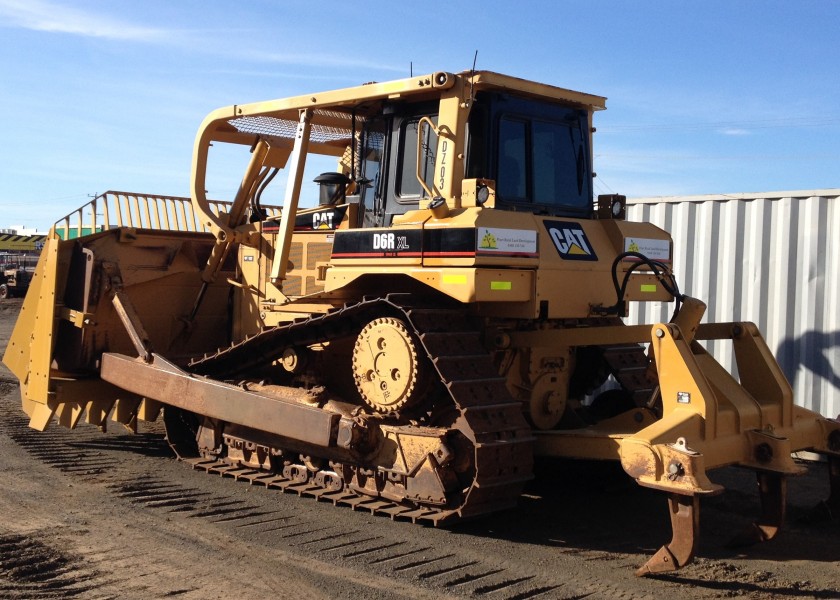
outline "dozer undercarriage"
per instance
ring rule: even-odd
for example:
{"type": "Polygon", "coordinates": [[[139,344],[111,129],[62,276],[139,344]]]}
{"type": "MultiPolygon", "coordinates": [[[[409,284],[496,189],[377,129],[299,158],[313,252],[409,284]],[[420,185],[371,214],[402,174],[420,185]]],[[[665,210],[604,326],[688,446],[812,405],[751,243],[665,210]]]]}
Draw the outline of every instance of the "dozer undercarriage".
{"type": "Polygon", "coordinates": [[[108,192],[77,213],[78,225],[96,232],[70,240],[70,218],[52,230],[3,361],[21,381],[22,402],[32,427],[44,430],[52,420],[72,428],[83,418],[103,428],[109,417],[131,428],[162,414],[169,443],[178,456],[196,467],[400,518],[439,524],[513,507],[531,473],[534,456],[616,460],[640,484],[667,493],[674,537],[637,572],[641,575],[673,570],[689,563],[697,547],[700,497],[723,491],[706,474],[714,468],[737,464],[757,473],[763,513],[735,542],[752,543],[775,537],[784,517],[785,477],[801,472],[790,453],[806,449],[828,456],[831,478],[830,511],[840,513],[840,423],[794,405],[790,387],[753,323],[701,324],[704,304],[680,293],[670,269],[673,242],[653,225],[623,221],[623,197],[591,198],[591,121],[604,99],[490,73],[438,74],[298,98],[220,109],[205,119],[196,141],[191,200],[108,192]],[[223,142],[248,148],[252,156],[235,198],[229,203],[207,201],[205,188],[209,148],[223,142]],[[340,172],[321,175],[318,181],[333,186],[322,206],[298,208],[307,154],[336,156],[340,172]],[[631,326],[623,324],[628,301],[676,302],[670,322],[631,326]],[[711,340],[731,341],[738,375],[729,374],[701,345],[711,340]],[[288,171],[283,208],[264,206],[259,199],[280,168],[288,171]],[[609,376],[614,389],[598,393],[609,376]]]}
{"type": "MultiPolygon", "coordinates": [[[[124,390],[143,394],[156,385],[163,389],[156,396],[167,405],[189,411],[200,405],[202,410],[190,443],[175,447],[181,458],[227,458],[240,466],[280,474],[289,481],[336,494],[344,503],[367,501],[370,511],[435,523],[492,512],[515,505],[524,483],[530,479],[534,440],[518,403],[506,392],[503,379],[496,374],[489,355],[482,348],[477,330],[464,329],[460,311],[402,307],[392,297],[361,302],[317,317],[268,330],[227,349],[191,362],[183,371],[155,355],[144,368],[122,355],[104,354],[100,377],[124,390]],[[346,340],[353,344],[356,381],[369,412],[325,391],[342,386],[323,377],[309,389],[249,382],[236,386],[220,383],[260,370],[316,344],[339,344],[346,340]]],[[[184,419],[166,421],[169,437],[184,437],[172,429],[184,427],[184,419]]],[[[337,359],[325,348],[326,362],[337,359]]]]}

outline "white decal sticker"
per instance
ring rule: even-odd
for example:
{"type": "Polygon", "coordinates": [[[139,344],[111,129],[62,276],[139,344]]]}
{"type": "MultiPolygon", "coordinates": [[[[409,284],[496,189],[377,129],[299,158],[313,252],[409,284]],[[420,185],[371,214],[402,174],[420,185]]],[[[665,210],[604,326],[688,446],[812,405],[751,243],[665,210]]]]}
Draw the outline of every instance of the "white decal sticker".
{"type": "MultiPolygon", "coordinates": [[[[667,240],[663,240],[643,238],[634,238],[630,237],[625,239],[625,252],[637,252],[644,255],[653,260],[669,262],[671,260],[670,249],[670,242],[667,240]]],[[[633,258],[627,258],[626,260],[636,260],[633,258]]]]}
{"type": "Polygon", "coordinates": [[[537,255],[537,231],[479,227],[477,231],[478,238],[477,243],[477,251],[481,253],[522,254],[537,255]]]}

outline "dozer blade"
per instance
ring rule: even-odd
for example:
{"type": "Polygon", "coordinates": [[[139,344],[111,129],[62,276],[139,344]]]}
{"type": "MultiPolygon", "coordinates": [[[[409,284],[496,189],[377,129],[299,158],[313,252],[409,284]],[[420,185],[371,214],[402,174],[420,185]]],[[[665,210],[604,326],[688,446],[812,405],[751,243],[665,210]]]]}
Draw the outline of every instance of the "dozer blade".
{"type": "Polygon", "coordinates": [[[786,501],[786,477],[775,473],[759,472],[757,474],[761,508],[760,518],[730,540],[726,546],[733,548],[753,545],[773,539],[779,532],[784,522],[786,501]]]}
{"type": "Polygon", "coordinates": [[[699,539],[699,496],[672,493],[668,496],[672,530],[672,540],[664,546],[640,568],[636,572],[636,576],[643,576],[674,571],[686,565],[693,559],[699,539]]]}

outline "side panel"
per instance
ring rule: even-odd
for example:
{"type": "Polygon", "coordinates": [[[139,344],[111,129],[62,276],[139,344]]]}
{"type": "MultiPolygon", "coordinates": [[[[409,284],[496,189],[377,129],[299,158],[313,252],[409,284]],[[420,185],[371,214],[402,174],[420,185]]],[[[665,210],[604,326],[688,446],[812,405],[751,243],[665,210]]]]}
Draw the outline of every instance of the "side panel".
{"type": "MultiPolygon", "coordinates": [[[[461,302],[481,302],[480,313],[489,316],[517,318],[585,318],[596,314],[596,307],[613,307],[618,299],[612,276],[613,261],[626,251],[640,252],[664,263],[670,263],[672,241],[666,232],[650,224],[608,220],[537,216],[529,213],[476,208],[453,211],[446,218],[434,218],[430,211],[418,211],[406,215],[398,227],[337,232],[325,289],[330,292],[353,286],[364,275],[405,275],[461,302]]],[[[669,302],[673,298],[651,274],[635,273],[630,276],[624,300],[669,302]]],[[[620,282],[634,263],[629,260],[618,265],[617,276],[620,282]]]]}
{"type": "Polygon", "coordinates": [[[60,241],[55,237],[50,237],[46,243],[31,283],[29,292],[23,304],[7,348],[3,361],[21,382],[21,396],[24,411],[35,421],[44,421],[43,406],[47,404],[49,381],[49,369],[54,341],[53,334],[55,314],[55,299],[60,241]]]}

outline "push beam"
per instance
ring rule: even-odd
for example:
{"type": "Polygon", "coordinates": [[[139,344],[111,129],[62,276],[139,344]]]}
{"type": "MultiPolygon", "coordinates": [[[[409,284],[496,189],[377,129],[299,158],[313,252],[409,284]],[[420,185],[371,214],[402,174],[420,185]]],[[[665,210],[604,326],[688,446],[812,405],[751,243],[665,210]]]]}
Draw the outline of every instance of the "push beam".
{"type": "Polygon", "coordinates": [[[288,388],[289,400],[253,392],[236,386],[190,374],[156,354],[152,354],[152,361],[148,363],[116,353],[103,353],[100,378],[128,391],[179,408],[231,423],[237,424],[322,447],[336,446],[340,416],[303,403],[314,401],[309,391],[288,388]]]}

